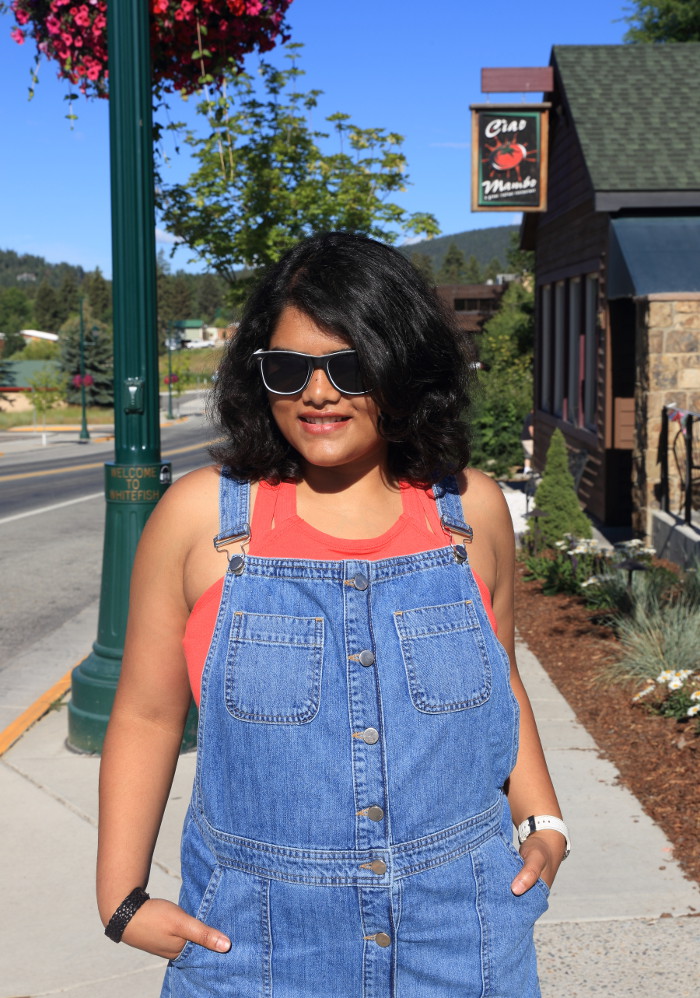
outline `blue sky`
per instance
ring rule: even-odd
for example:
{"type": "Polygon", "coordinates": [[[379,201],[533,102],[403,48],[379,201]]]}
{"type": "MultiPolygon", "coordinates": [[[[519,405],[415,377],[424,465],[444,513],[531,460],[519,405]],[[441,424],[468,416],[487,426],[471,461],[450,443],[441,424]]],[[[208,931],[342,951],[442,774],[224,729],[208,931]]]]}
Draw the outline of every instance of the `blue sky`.
{"type": "MultiPolygon", "coordinates": [[[[481,67],[548,65],[552,44],[619,44],[626,30],[624,0],[589,0],[583,5],[559,0],[505,0],[488,5],[467,0],[355,0],[294,0],[288,12],[293,41],[305,44],[302,59],[306,87],[324,90],[316,120],[336,111],[346,112],[360,127],[381,127],[403,134],[411,186],[395,199],[408,210],[433,212],[444,234],[519,221],[520,216],[503,213],[471,213],[469,205],[469,104],[486,100],[480,89],[481,67]]],[[[13,19],[0,16],[0,131],[5,136],[0,164],[0,248],[41,255],[53,262],[65,261],[111,275],[108,125],[108,102],[80,100],[77,105],[78,120],[72,130],[67,119],[66,84],[56,79],[54,65],[43,61],[34,100],[27,100],[33,45],[18,46],[8,37],[13,19]]],[[[202,266],[189,264],[190,252],[180,247],[171,265],[199,271],[202,266]]],[[[188,172],[185,160],[173,164],[173,179],[184,179],[188,172]]],[[[521,100],[517,94],[504,96],[509,100],[521,100]]]]}

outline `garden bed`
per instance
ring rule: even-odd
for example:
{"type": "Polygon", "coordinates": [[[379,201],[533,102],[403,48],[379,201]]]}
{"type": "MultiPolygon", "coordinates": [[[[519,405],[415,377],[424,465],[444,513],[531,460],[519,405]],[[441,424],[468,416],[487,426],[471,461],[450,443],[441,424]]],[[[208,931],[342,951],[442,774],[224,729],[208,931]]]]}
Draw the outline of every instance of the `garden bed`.
{"type": "Polygon", "coordinates": [[[604,669],[619,657],[619,643],[611,630],[592,623],[590,613],[578,597],[560,594],[544,596],[540,581],[524,582],[525,568],[519,563],[516,572],[516,621],[520,636],[536,656],[599,747],[617,768],[622,782],[631,790],[649,816],[659,824],[674,846],[674,855],[688,877],[700,882],[700,838],[697,834],[697,815],[700,811],[700,782],[696,776],[700,759],[700,740],[692,724],[650,714],[642,707],[631,704],[632,687],[603,682],[604,669]]]}

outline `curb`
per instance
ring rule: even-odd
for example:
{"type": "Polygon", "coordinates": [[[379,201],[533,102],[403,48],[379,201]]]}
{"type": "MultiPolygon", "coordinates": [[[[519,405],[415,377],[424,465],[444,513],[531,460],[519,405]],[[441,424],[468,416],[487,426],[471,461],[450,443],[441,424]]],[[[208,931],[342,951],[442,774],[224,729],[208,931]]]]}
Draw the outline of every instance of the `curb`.
{"type": "Polygon", "coordinates": [[[70,689],[73,669],[86,659],[81,659],[55,684],[37,698],[37,700],[4,729],[0,734],[0,757],[4,754],[35,723],[48,712],[54,702],[62,698],[70,689]]]}

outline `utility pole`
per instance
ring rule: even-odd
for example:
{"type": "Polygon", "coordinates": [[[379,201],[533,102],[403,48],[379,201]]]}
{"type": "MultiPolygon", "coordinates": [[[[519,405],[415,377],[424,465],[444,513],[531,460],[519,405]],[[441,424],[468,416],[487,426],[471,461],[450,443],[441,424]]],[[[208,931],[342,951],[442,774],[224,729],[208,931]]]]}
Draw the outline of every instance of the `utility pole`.
{"type": "Polygon", "coordinates": [[[73,671],[68,744],[82,752],[100,752],[120,672],[126,626],[130,577],[135,551],[143,526],[171,479],[171,466],[160,461],[159,393],[156,323],[156,266],[154,228],[154,196],[149,7],[143,0],[122,0],[108,4],[110,149],[114,312],[114,401],[115,459],[105,465],[106,518],[98,633],[91,655],[73,671]]]}

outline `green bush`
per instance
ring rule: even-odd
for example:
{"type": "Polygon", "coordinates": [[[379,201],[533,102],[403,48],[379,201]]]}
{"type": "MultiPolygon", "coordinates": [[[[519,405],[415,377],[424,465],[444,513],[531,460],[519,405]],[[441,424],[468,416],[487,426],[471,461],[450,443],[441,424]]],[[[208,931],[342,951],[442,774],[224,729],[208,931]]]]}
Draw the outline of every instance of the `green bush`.
{"type": "Polygon", "coordinates": [[[568,535],[573,535],[579,538],[590,538],[592,533],[590,521],[581,508],[576,492],[573,478],[569,469],[566,444],[563,434],[557,428],[553,433],[547,453],[544,473],[536,491],[535,500],[536,508],[547,516],[541,516],[528,527],[527,538],[531,543],[537,531],[539,531],[542,543],[547,547],[554,547],[557,541],[561,541],[568,535]]]}

